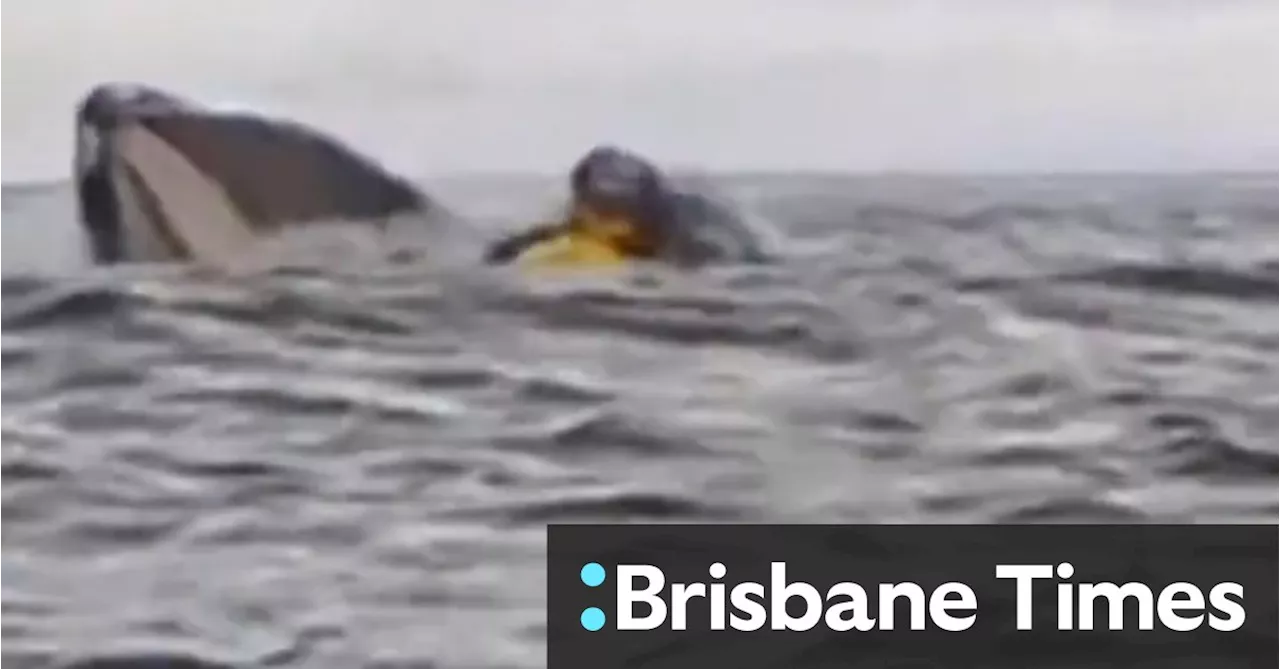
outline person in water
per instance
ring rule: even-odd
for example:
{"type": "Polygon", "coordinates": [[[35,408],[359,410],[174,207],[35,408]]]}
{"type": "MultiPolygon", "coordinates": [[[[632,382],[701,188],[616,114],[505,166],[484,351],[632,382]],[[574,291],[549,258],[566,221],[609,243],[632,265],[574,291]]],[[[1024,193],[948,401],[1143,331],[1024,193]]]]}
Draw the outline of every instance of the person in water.
{"type": "Polygon", "coordinates": [[[679,189],[649,161],[629,151],[611,146],[596,146],[573,167],[570,178],[571,199],[563,221],[539,225],[491,244],[485,258],[489,264],[516,264],[538,266],[577,266],[610,265],[639,260],[660,261],[686,267],[722,262],[763,262],[767,258],[757,237],[736,212],[705,194],[679,189]]]}

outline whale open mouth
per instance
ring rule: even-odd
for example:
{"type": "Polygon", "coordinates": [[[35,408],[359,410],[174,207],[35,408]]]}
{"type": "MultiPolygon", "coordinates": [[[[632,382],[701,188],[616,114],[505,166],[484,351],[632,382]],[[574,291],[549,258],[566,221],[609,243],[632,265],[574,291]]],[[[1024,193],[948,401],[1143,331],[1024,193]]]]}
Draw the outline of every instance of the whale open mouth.
{"type": "Polygon", "coordinates": [[[238,112],[218,112],[146,86],[115,84],[96,87],[82,101],[77,113],[75,171],[82,223],[96,262],[203,260],[221,262],[230,259],[261,236],[292,224],[339,220],[379,221],[401,212],[426,209],[426,198],[413,186],[340,143],[300,124],[238,112]]]}

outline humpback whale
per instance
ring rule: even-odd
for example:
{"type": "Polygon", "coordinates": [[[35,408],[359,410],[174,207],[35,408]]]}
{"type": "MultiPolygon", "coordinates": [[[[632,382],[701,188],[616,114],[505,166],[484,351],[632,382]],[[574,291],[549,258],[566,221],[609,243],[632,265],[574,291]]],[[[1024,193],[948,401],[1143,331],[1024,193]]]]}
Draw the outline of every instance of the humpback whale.
{"type": "Polygon", "coordinates": [[[622,148],[602,144],[588,151],[573,167],[569,181],[571,197],[562,220],[535,226],[492,243],[485,254],[487,263],[566,267],[613,265],[636,260],[652,260],[687,267],[730,262],[757,263],[769,260],[760,240],[735,209],[703,192],[679,187],[647,159],[622,148]]]}
{"type": "Polygon", "coordinates": [[[292,226],[337,221],[380,227],[392,216],[429,211],[435,204],[411,184],[331,137],[300,123],[243,112],[218,111],[151,86],[128,83],[110,83],[96,86],[81,99],[76,111],[74,173],[80,220],[94,261],[101,264],[198,260],[218,262],[230,259],[260,239],[292,226]]]}

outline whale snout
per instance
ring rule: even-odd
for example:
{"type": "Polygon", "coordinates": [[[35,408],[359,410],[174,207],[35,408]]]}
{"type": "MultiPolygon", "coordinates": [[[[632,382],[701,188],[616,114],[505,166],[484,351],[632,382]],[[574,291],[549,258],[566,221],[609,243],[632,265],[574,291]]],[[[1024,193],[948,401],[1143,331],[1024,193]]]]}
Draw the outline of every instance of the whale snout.
{"type": "Polygon", "coordinates": [[[102,169],[108,159],[108,145],[111,134],[126,123],[139,121],[147,117],[173,113],[190,108],[190,104],[183,99],[155,88],[140,84],[118,82],[98,85],[87,93],[78,106],[76,117],[75,169],[77,177],[83,179],[96,170],[102,169]]]}
{"type": "Polygon", "coordinates": [[[81,101],[78,112],[79,122],[93,126],[101,130],[106,130],[114,127],[124,120],[137,119],[152,114],[170,113],[189,108],[189,103],[179,97],[152,87],[141,84],[116,82],[95,86],[81,101]]]}

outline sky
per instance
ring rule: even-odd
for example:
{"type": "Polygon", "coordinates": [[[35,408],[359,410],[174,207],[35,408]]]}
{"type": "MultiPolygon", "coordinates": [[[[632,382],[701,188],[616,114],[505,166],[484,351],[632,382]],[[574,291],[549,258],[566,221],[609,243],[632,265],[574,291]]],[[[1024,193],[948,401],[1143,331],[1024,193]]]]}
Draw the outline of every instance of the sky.
{"type": "Polygon", "coordinates": [[[1277,169],[1277,3],[1272,0],[961,1],[883,0],[226,0],[200,3],[170,0],[8,0],[2,24],[2,169],[5,182],[60,179],[69,173],[74,103],[90,86],[106,80],[142,80],[214,104],[284,115],[324,128],[399,171],[418,176],[470,172],[561,171],[594,143],[627,145],[666,163],[707,170],[978,171],[1277,169]]]}

